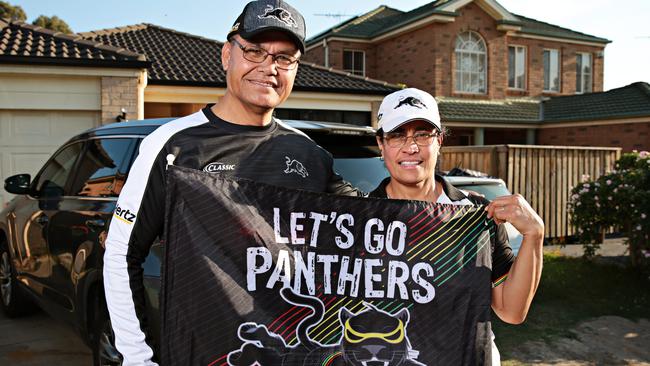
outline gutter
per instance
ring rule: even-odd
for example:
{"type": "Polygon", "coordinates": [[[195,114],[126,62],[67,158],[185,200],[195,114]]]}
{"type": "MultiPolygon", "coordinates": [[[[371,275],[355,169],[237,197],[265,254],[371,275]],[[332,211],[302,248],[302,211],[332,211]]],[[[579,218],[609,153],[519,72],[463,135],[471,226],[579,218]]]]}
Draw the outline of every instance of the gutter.
{"type": "Polygon", "coordinates": [[[66,66],[79,66],[100,67],[123,68],[141,68],[146,69],[152,66],[152,61],[132,60],[110,60],[88,59],[55,58],[43,57],[17,56],[10,56],[0,55],[0,64],[20,64],[43,65],[66,66]]]}

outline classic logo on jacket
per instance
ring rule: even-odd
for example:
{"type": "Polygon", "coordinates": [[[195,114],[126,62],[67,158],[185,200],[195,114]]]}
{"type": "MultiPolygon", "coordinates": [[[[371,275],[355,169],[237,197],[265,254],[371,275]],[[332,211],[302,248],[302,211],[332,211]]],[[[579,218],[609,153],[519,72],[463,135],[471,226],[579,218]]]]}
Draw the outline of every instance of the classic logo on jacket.
{"type": "Polygon", "coordinates": [[[132,212],[128,209],[124,209],[117,205],[114,212],[114,216],[120,220],[129,224],[133,224],[135,220],[136,216],[136,214],[132,212]]]}
{"type": "Polygon", "coordinates": [[[302,163],[298,161],[287,156],[285,156],[286,162],[286,168],[284,171],[285,174],[295,173],[305,178],[309,175],[307,171],[307,170],[302,163]]]}
{"type": "Polygon", "coordinates": [[[235,164],[230,164],[218,162],[212,162],[205,166],[203,170],[204,172],[213,173],[224,171],[234,171],[236,166],[235,164]]]}
{"type": "Polygon", "coordinates": [[[258,16],[259,19],[270,18],[274,18],[283,23],[289,26],[296,28],[299,27],[297,23],[290,12],[282,8],[275,8],[268,4],[264,14],[258,16]]]}

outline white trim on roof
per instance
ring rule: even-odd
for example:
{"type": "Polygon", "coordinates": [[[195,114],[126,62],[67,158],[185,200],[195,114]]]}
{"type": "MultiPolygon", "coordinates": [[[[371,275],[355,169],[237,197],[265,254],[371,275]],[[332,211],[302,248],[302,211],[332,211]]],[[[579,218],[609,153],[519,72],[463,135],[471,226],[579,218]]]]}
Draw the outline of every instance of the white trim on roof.
{"type": "Polygon", "coordinates": [[[450,23],[455,21],[455,17],[437,14],[433,15],[425,18],[418,21],[414,22],[390,32],[371,39],[371,42],[375,42],[391,38],[409,31],[428,25],[432,23],[450,23]]]}
{"type": "Polygon", "coordinates": [[[440,10],[454,12],[466,5],[472,2],[474,2],[491,16],[497,20],[518,21],[518,19],[509,12],[502,6],[493,0],[452,0],[447,3],[440,8],[440,10]]]}
{"type": "Polygon", "coordinates": [[[566,38],[535,35],[526,33],[518,32],[513,32],[508,36],[530,39],[558,42],[568,43],[589,46],[602,48],[606,48],[607,42],[600,43],[570,39],[566,38]]]}
{"type": "MultiPolygon", "coordinates": [[[[375,40],[360,39],[352,38],[338,37],[334,36],[336,37],[327,37],[323,39],[324,41],[326,38],[327,42],[338,41],[352,43],[359,43],[368,44],[375,40]]],[[[305,49],[305,53],[320,46],[321,48],[323,45],[322,40],[310,46],[309,46],[305,49]]]]}
{"type": "Polygon", "coordinates": [[[131,69],[76,66],[61,65],[59,66],[39,65],[27,64],[0,64],[0,73],[17,74],[61,75],[76,76],[103,76],[126,77],[140,77],[143,72],[146,72],[146,69],[135,68],[131,69]]]}

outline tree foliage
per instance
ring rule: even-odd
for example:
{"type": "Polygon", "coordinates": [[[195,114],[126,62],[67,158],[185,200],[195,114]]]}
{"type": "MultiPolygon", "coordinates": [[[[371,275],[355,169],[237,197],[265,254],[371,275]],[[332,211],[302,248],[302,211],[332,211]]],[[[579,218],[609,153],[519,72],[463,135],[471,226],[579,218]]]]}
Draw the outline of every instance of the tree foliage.
{"type": "Polygon", "coordinates": [[[73,33],[72,29],[69,26],[65,21],[56,16],[49,17],[44,15],[40,15],[39,17],[34,20],[32,24],[55,31],[56,31],[68,34],[73,33]]]}
{"type": "Polygon", "coordinates": [[[25,21],[27,17],[22,7],[18,6],[14,6],[4,1],[0,1],[0,18],[4,18],[21,21],[25,21]]]}

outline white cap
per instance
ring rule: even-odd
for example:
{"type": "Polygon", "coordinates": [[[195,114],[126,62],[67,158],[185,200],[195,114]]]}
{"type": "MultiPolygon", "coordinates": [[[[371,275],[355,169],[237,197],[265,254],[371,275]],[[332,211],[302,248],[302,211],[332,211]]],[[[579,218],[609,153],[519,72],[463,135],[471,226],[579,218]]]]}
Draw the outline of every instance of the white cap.
{"type": "Polygon", "coordinates": [[[404,124],[416,120],[423,120],[429,122],[441,132],[441,126],[440,117],[437,104],[433,96],[426,92],[415,88],[408,88],[390,94],[384,98],[379,108],[378,119],[378,127],[385,132],[390,132],[404,124]]]}

